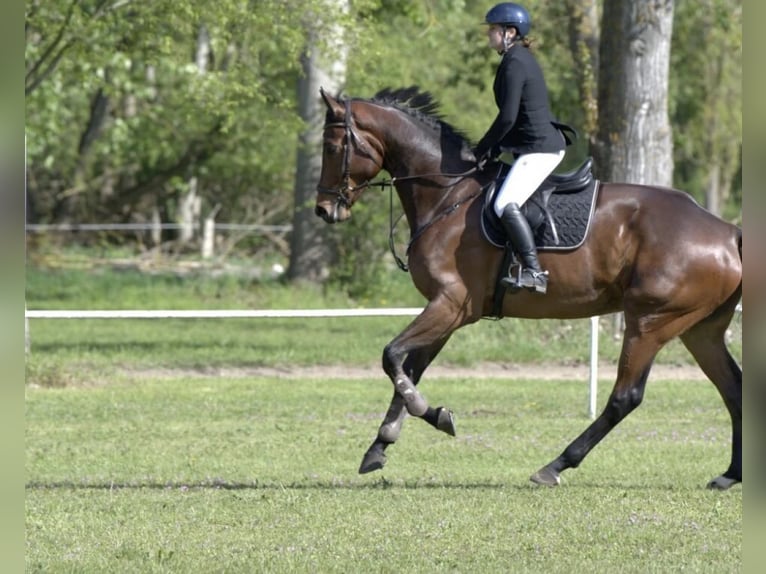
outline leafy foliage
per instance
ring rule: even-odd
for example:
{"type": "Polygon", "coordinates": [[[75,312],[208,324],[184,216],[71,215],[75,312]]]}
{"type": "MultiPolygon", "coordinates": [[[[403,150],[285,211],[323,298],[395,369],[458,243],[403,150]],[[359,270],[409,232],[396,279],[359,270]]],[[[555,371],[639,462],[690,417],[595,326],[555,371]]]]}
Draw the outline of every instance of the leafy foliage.
{"type": "Polygon", "coordinates": [[[671,96],[674,131],[676,181],[706,204],[706,190],[719,194],[721,200],[729,202],[727,216],[741,220],[741,184],[739,180],[741,168],[742,116],[742,0],[701,0],[697,2],[681,2],[677,5],[673,38],[671,96]]]}
{"type": "MultiPolygon", "coordinates": [[[[29,0],[26,7],[26,119],[28,166],[28,210],[30,222],[147,221],[156,210],[167,223],[178,218],[179,199],[189,188],[192,176],[198,181],[202,215],[218,207],[218,221],[283,224],[291,221],[296,150],[304,126],[298,115],[296,86],[309,37],[324,51],[322,22],[342,26],[348,49],[346,94],[368,98],[383,87],[418,85],[438,97],[444,117],[476,141],[496,114],[490,90],[498,58],[487,46],[482,23],[487,4],[465,0],[356,0],[346,12],[328,0],[303,0],[299,2],[225,0],[214,3],[160,0],[140,3],[129,2],[29,0]],[[209,52],[198,58],[203,32],[209,40],[209,52]]],[[[676,185],[703,200],[714,178],[736,218],[741,200],[739,174],[741,139],[741,0],[693,0],[677,3],[671,71],[671,109],[675,143],[676,185]]],[[[575,65],[566,40],[567,14],[560,4],[531,0],[525,4],[532,14],[536,53],[546,73],[554,115],[582,129],[583,122],[575,78],[575,65]]],[[[365,213],[357,206],[354,221],[336,237],[340,259],[349,265],[337,269],[335,278],[359,294],[391,266],[385,255],[389,218],[387,198],[367,196],[365,213]]],[[[284,245],[264,237],[246,241],[245,252],[260,253],[284,249],[284,245]]],[[[568,162],[577,163],[586,153],[584,139],[568,152],[568,162]]]]}

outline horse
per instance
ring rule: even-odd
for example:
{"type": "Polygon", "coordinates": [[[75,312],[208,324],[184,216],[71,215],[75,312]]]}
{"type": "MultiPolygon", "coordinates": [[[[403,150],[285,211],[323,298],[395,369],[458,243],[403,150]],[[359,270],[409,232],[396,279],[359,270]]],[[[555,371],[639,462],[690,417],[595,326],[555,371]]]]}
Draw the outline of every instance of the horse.
{"type": "Polygon", "coordinates": [[[359,474],[381,469],[386,462],[385,450],[398,440],[406,415],[422,418],[437,429],[455,436],[454,414],[448,408],[431,406],[416,387],[425,371],[457,329],[489,316],[572,319],[619,312],[624,313],[624,330],[616,380],[602,412],[557,457],[529,477],[533,484],[559,486],[563,470],[577,468],[589,452],[621,421],[641,404],[652,363],[659,349],[678,336],[720,394],[731,418],[731,459],[725,472],[709,481],[707,488],[725,490],[742,481],[742,370],[727,348],[724,335],[740,301],[742,288],[742,229],[711,214],[685,192],[665,187],[602,181],[585,240],[576,249],[539,252],[540,263],[551,274],[546,295],[527,291],[500,293],[499,313],[495,305],[496,279],[505,251],[488,241],[481,228],[484,190],[494,179],[494,169],[478,169],[467,136],[445,121],[433,96],[416,88],[380,90],[372,99],[334,97],[320,89],[326,110],[322,144],[322,162],[314,212],[329,225],[347,220],[364,190],[380,183],[372,180],[383,170],[392,177],[386,182],[395,188],[410,230],[407,263],[413,284],[428,301],[421,313],[382,349],[382,368],[395,389],[375,439],[363,456],[359,474]]]}

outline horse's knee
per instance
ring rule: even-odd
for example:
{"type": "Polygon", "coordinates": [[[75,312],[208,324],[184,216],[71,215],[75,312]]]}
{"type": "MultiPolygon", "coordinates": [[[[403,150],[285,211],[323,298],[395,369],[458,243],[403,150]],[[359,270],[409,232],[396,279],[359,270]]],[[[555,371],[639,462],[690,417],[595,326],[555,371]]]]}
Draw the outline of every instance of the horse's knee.
{"type": "Polygon", "coordinates": [[[390,377],[397,369],[397,364],[401,362],[399,359],[400,354],[394,345],[390,343],[384,347],[382,355],[382,368],[390,377]]]}
{"type": "Polygon", "coordinates": [[[641,404],[644,393],[644,387],[642,385],[632,387],[626,390],[617,391],[612,394],[605,410],[605,414],[612,424],[616,424],[641,404]]]}

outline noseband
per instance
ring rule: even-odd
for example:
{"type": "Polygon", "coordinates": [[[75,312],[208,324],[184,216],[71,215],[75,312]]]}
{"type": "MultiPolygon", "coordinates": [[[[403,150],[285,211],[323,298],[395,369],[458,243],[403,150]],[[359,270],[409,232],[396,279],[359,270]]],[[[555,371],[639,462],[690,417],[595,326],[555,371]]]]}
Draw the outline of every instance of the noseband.
{"type": "Polygon", "coordinates": [[[343,144],[343,169],[341,186],[334,188],[330,188],[317,185],[317,191],[321,193],[338,196],[338,203],[350,208],[352,203],[350,195],[355,192],[371,186],[370,179],[356,186],[350,186],[351,174],[351,165],[352,145],[355,144],[359,151],[373,161],[376,165],[382,169],[382,165],[372,155],[364,141],[356,132],[353,125],[353,118],[351,112],[351,99],[344,100],[345,113],[344,122],[333,122],[325,124],[324,129],[332,127],[343,127],[345,132],[343,144]]]}

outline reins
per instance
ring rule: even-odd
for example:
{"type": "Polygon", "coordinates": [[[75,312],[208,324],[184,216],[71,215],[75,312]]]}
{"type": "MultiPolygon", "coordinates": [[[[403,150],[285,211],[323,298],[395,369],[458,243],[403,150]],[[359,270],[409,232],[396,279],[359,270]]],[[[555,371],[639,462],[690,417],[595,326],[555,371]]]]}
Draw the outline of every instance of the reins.
{"type": "MultiPolygon", "coordinates": [[[[415,241],[420,237],[433,225],[442,219],[453,213],[460,207],[466,203],[482,194],[484,188],[480,188],[478,192],[472,194],[452,204],[439,213],[425,224],[419,227],[413,234],[407,244],[405,255],[409,255],[410,250],[415,241]]],[[[393,187],[390,192],[390,219],[391,225],[389,235],[389,248],[398,267],[405,272],[409,272],[409,266],[397,255],[393,237],[396,226],[404,214],[400,215],[394,223],[393,218],[393,187]]]]}
{"type": "MultiPolygon", "coordinates": [[[[333,127],[342,127],[344,131],[344,150],[342,180],[342,185],[336,188],[317,187],[318,192],[338,196],[338,202],[350,207],[349,194],[371,187],[379,187],[383,190],[388,186],[390,190],[390,219],[389,246],[391,252],[398,267],[403,271],[408,272],[410,267],[398,256],[394,243],[394,231],[403,214],[394,221],[393,214],[393,190],[396,183],[412,180],[439,177],[459,180],[453,184],[436,184],[442,188],[452,189],[461,180],[478,171],[476,166],[460,173],[451,173],[437,172],[404,176],[374,181],[368,180],[352,187],[349,184],[351,180],[351,146],[355,142],[360,151],[382,169],[383,167],[368,150],[363,139],[357,135],[353,125],[353,119],[351,111],[351,100],[346,99],[344,103],[345,118],[343,122],[334,122],[325,124],[324,128],[333,127]]],[[[481,194],[481,190],[451,205],[413,232],[407,246],[405,254],[409,254],[412,244],[428,229],[437,222],[457,210],[460,206],[481,194]]],[[[448,190],[442,200],[447,198],[448,190]]]]}
{"type": "MultiPolygon", "coordinates": [[[[479,170],[475,166],[470,169],[460,174],[437,173],[408,176],[375,182],[372,184],[380,184],[382,189],[389,185],[389,215],[390,213],[389,249],[398,267],[405,272],[409,272],[409,267],[397,254],[394,242],[394,234],[396,227],[404,214],[401,214],[394,222],[393,215],[393,194],[394,184],[399,181],[438,176],[462,179],[479,170]]],[[[437,222],[455,211],[465,203],[482,194],[481,190],[452,204],[415,230],[407,244],[405,254],[408,255],[413,244],[424,232],[437,222]]],[[[459,181],[451,184],[439,186],[451,190],[459,181]]],[[[448,192],[442,197],[442,201],[447,197],[448,192]]]]}

